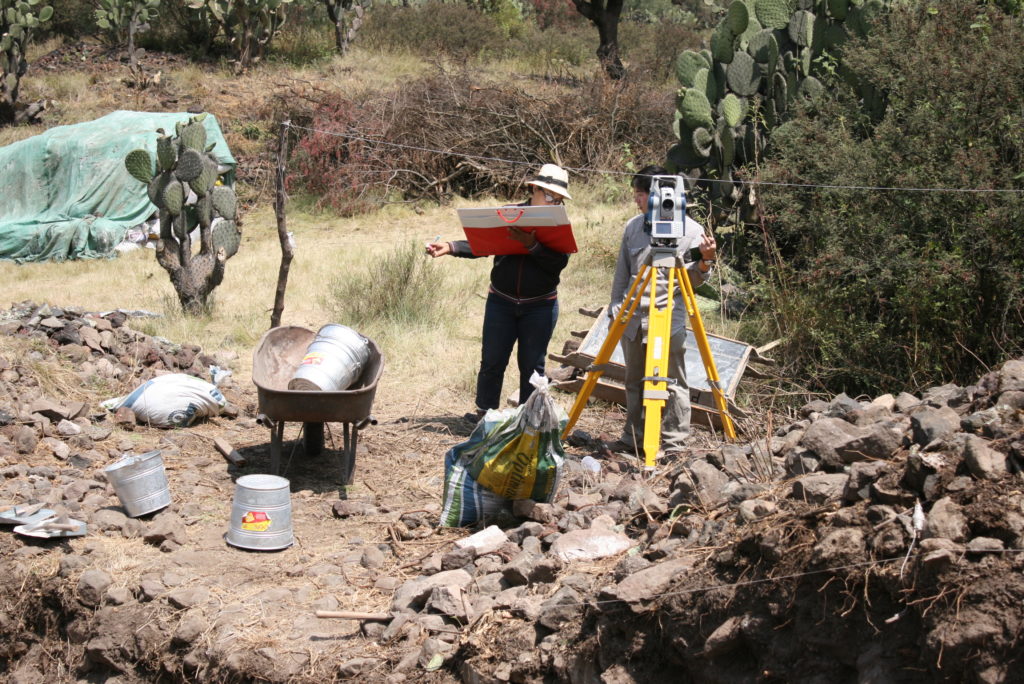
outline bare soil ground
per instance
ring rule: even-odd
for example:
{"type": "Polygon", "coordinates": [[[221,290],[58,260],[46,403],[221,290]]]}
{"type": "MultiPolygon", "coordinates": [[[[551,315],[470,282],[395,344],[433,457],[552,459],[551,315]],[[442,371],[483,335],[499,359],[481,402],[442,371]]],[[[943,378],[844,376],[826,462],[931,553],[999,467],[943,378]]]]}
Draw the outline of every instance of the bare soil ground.
{"type": "MultiPolygon", "coordinates": [[[[592,407],[568,447],[563,483],[552,504],[516,506],[500,543],[484,549],[457,546],[472,530],[437,528],[443,478],[442,455],[471,431],[461,417],[418,414],[411,397],[380,395],[373,410],[379,422],[363,431],[353,486],[343,486],[336,425],[321,456],[306,456],[295,423],[285,435],[285,474],[290,481],[294,544],[283,551],[246,551],[226,544],[236,478],[269,469],[269,431],[256,423],[256,390],[244,376],[224,386],[230,414],[175,431],[113,422],[97,405],[108,395],[88,372],[102,357],[54,338],[70,332],[51,322],[48,335],[38,317],[7,320],[1,342],[0,492],[6,504],[44,502],[90,524],[87,536],[44,540],[0,534],[0,673],[6,681],[322,681],[330,679],[499,682],[1019,681],[1024,669],[1021,648],[1024,506],[1019,465],[1024,454],[1024,362],[1015,361],[969,388],[942,387],[926,393],[859,403],[842,396],[804,408],[808,418],[780,428],[770,440],[701,449],[663,461],[653,477],[643,474],[635,457],[609,453],[589,436],[617,422],[616,409],[592,407]],[[102,469],[120,455],[161,449],[174,502],[162,512],[127,519],[102,469]],[[616,552],[566,556],[566,541],[597,537],[625,542],[616,552]],[[211,446],[214,436],[229,440],[248,461],[244,467],[230,466],[211,446]],[[88,406],[75,421],[40,421],[60,404],[88,406]],[[319,618],[317,610],[367,613],[371,619],[319,618]],[[589,454],[602,461],[599,476],[581,469],[577,460],[589,454]],[[889,458],[864,458],[893,448],[889,458]]],[[[194,373],[216,359],[133,334],[127,321],[103,358],[119,359],[132,382],[180,364],[194,373]]]]}

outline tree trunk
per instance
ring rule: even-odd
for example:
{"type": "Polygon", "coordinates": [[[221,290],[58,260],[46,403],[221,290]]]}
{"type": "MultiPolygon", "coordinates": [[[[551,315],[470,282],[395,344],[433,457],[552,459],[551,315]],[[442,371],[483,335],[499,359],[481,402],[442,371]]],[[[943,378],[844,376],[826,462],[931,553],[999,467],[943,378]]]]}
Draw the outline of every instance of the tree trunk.
{"type": "Polygon", "coordinates": [[[271,320],[271,328],[280,326],[284,305],[285,295],[290,265],[293,257],[293,253],[286,226],[286,206],[287,196],[285,182],[287,159],[287,135],[290,124],[290,120],[282,122],[279,137],[276,182],[275,210],[279,240],[281,247],[282,254],[271,320]]]}
{"type": "Polygon", "coordinates": [[[625,69],[619,57],[617,41],[617,34],[623,0],[571,0],[579,13],[593,23],[599,32],[599,46],[596,53],[603,67],[610,78],[618,80],[625,76],[625,69]]]}

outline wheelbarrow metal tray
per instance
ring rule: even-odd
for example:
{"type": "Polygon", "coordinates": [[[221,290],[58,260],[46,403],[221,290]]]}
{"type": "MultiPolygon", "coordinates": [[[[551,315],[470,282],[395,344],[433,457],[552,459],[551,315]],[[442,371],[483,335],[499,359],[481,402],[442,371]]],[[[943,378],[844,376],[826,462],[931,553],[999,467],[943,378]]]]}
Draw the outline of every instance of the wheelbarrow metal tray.
{"type": "Polygon", "coordinates": [[[370,352],[366,366],[357,382],[345,391],[330,391],[289,390],[287,386],[301,362],[309,345],[316,338],[316,332],[297,326],[280,326],[267,331],[260,340],[254,353],[252,377],[258,391],[259,411],[273,421],[298,421],[310,423],[342,422],[356,423],[369,418],[378,382],[383,370],[384,358],[377,344],[369,337],[370,352]]]}

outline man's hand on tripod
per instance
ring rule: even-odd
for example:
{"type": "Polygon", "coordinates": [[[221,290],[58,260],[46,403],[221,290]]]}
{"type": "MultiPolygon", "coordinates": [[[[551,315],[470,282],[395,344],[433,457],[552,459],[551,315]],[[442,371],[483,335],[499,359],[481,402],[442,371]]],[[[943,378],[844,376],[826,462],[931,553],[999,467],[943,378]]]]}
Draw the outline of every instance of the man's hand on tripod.
{"type": "Polygon", "coordinates": [[[709,233],[704,233],[701,238],[699,248],[702,258],[698,265],[698,269],[702,272],[708,272],[717,258],[717,245],[714,236],[709,233]]]}

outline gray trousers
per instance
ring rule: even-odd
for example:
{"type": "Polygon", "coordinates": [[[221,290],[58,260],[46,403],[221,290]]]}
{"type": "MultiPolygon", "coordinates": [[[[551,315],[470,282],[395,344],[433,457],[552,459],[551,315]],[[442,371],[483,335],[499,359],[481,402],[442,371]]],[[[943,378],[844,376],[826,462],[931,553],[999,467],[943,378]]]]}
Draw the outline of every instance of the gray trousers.
{"type": "MultiPolygon", "coordinates": [[[[683,449],[690,432],[691,406],[684,359],[686,331],[681,331],[670,338],[668,376],[677,382],[668,384],[669,397],[662,411],[661,432],[661,443],[664,451],[683,449]]],[[[621,340],[626,369],[625,383],[627,416],[621,440],[635,445],[638,454],[642,454],[644,429],[644,410],[642,395],[647,346],[644,337],[645,331],[639,330],[632,341],[623,336],[621,340]]]]}

